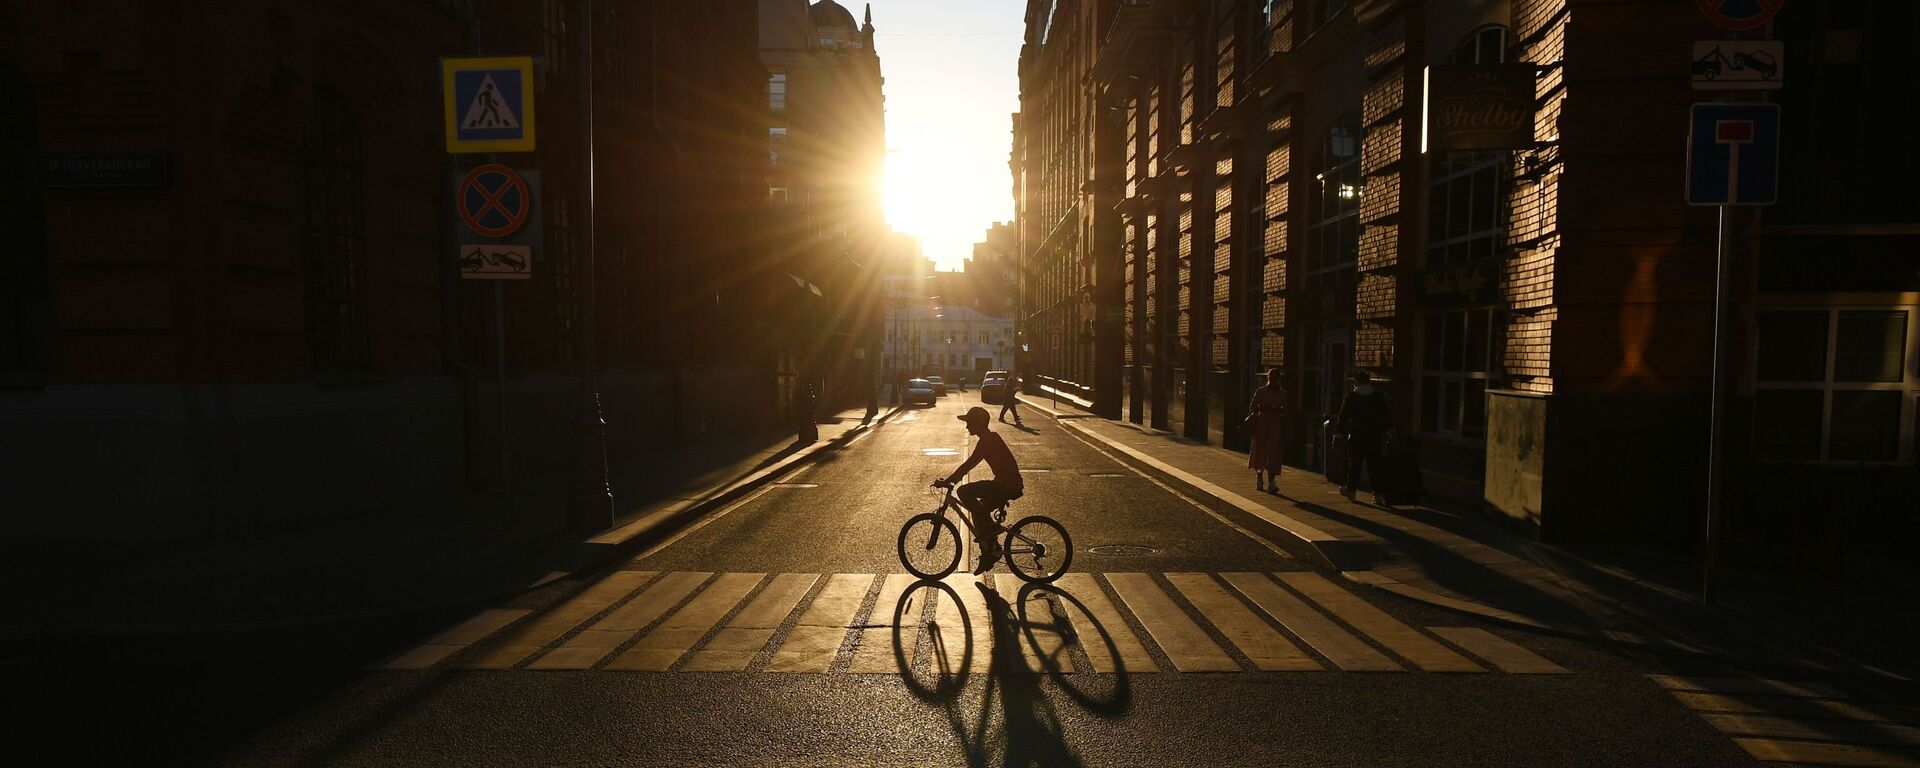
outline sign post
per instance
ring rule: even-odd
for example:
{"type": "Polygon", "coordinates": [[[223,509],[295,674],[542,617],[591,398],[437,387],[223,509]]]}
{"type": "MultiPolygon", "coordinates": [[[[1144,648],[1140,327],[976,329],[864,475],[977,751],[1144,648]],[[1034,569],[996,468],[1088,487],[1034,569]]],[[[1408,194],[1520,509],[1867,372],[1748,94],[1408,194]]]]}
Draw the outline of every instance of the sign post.
{"type": "Polygon", "coordinates": [[[1723,495],[1720,480],[1724,454],[1725,390],[1729,349],[1730,271],[1733,206],[1769,205],[1777,200],[1780,106],[1775,104],[1700,103],[1693,105],[1688,149],[1687,198],[1690,205],[1717,205],[1718,223],[1713,362],[1711,379],[1708,486],[1702,601],[1712,604],[1723,495]]]}

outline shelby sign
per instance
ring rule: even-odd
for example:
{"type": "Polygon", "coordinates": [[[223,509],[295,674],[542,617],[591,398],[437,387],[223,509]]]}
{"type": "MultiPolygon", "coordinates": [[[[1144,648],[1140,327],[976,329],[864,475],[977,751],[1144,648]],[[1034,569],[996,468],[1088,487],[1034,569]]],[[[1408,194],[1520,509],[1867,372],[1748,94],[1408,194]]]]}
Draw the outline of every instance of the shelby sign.
{"type": "Polygon", "coordinates": [[[1534,92],[1534,64],[1496,64],[1492,65],[1433,65],[1426,69],[1424,98],[1425,128],[1422,137],[1422,152],[1525,148],[1533,144],[1534,92]]]}

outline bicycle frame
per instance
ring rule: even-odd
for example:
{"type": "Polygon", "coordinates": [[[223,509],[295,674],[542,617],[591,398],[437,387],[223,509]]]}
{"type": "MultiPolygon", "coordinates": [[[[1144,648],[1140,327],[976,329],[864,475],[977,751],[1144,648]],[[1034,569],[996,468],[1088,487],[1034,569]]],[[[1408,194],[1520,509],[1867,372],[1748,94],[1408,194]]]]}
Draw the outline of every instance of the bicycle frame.
{"type": "MultiPolygon", "coordinates": [[[[1021,553],[1046,554],[1044,546],[1032,538],[1010,531],[1010,540],[1003,555],[1008,556],[1021,553]],[[1022,544],[1014,544],[1015,538],[1022,544]]],[[[964,505],[959,502],[955,495],[955,487],[947,486],[941,506],[934,513],[945,519],[949,509],[965,510],[964,505]]],[[[975,528],[970,514],[957,515],[977,545],[980,540],[978,532],[975,528]]],[[[1008,514],[1007,503],[1003,503],[992,511],[997,523],[1004,523],[1008,514]]],[[[937,526],[930,535],[937,536],[937,526]]],[[[928,545],[930,550],[934,542],[930,540],[928,545]]]]}

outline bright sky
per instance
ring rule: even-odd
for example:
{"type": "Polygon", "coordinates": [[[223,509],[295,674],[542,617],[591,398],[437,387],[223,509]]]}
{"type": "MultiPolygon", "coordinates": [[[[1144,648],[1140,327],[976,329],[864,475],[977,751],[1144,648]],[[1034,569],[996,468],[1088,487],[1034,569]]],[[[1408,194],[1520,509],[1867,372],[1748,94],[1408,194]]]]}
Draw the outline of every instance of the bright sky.
{"type": "MultiPolygon", "coordinates": [[[[872,5],[886,98],[887,164],[884,191],[886,216],[893,229],[920,238],[926,253],[941,270],[958,269],[992,222],[1013,219],[1008,158],[1012,113],[1018,109],[1017,63],[1023,32],[1024,0],[876,0],[872,5]]],[[[865,6],[861,0],[838,0],[859,19],[865,6]]]]}

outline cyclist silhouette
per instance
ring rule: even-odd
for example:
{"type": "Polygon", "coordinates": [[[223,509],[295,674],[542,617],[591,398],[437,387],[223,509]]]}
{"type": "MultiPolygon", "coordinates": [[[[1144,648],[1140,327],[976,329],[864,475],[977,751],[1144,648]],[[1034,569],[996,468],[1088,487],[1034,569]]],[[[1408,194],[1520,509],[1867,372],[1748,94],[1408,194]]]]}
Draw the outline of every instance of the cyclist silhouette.
{"type": "Polygon", "coordinates": [[[956,488],[956,495],[971,514],[974,532],[981,549],[980,564],[974,573],[983,574],[990,570],[1001,556],[998,540],[1002,532],[991,513],[1000,506],[1023,495],[1024,485],[1015,458],[1004,440],[989,428],[992,420],[986,409],[975,406],[957,418],[966,423],[968,432],[978,438],[972,454],[947,477],[934,482],[935,487],[950,487],[983,460],[992,468],[993,479],[971,482],[956,488]]]}

